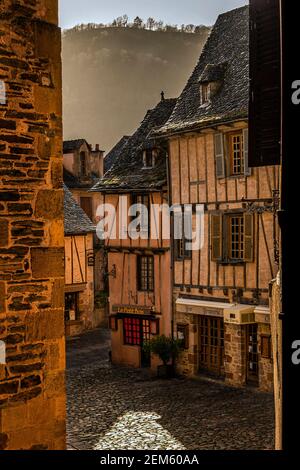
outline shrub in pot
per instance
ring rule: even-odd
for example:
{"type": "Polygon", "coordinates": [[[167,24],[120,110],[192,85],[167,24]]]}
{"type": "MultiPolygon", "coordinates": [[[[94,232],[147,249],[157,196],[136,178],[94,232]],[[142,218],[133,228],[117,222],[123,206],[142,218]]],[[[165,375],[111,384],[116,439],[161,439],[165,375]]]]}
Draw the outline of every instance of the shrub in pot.
{"type": "Polygon", "coordinates": [[[163,335],[159,335],[154,337],[143,345],[143,347],[146,353],[151,353],[159,357],[163,364],[158,366],[157,373],[159,377],[170,377],[174,376],[174,364],[180,353],[182,348],[182,341],[163,335]],[[171,359],[172,363],[170,364],[171,359]]]}

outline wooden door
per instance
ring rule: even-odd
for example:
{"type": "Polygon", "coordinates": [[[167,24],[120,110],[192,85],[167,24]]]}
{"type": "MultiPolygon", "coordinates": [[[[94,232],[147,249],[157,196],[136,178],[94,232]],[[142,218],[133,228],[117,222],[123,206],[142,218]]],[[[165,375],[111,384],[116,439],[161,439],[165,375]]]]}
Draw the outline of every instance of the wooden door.
{"type": "Polygon", "coordinates": [[[199,335],[199,370],[206,371],[215,375],[221,376],[224,375],[224,325],[223,318],[204,316],[200,316],[199,335]]]}

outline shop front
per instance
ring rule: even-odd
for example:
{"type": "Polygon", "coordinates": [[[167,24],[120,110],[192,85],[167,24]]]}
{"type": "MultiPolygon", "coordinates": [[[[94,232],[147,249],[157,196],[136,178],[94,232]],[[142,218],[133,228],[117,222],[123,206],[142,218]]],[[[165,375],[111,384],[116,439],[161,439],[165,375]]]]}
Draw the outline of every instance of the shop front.
{"type": "Polygon", "coordinates": [[[272,391],[273,378],[272,373],[272,363],[269,309],[267,307],[242,304],[234,304],[205,300],[179,297],[176,301],[175,326],[177,338],[182,339],[185,346],[183,353],[180,357],[177,366],[178,372],[188,376],[207,375],[220,379],[225,380],[227,384],[239,387],[248,385],[257,387],[261,390],[272,391]]]}
{"type": "Polygon", "coordinates": [[[151,308],[147,307],[120,305],[115,305],[112,309],[113,313],[110,316],[110,321],[112,352],[112,362],[116,364],[122,364],[134,367],[143,367],[148,368],[154,365],[151,359],[150,354],[145,351],[143,345],[154,336],[159,334],[160,324],[160,320],[157,313],[151,308]]]}

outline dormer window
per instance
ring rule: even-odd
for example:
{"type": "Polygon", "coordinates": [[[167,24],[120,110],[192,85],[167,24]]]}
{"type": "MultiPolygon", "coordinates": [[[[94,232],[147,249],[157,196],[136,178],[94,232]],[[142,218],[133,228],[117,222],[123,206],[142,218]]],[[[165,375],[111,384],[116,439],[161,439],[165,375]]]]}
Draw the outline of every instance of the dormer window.
{"type": "Polygon", "coordinates": [[[146,149],[148,150],[144,150],[143,157],[144,168],[152,168],[155,166],[157,157],[157,150],[153,149],[146,149]]]}
{"type": "Polygon", "coordinates": [[[223,63],[219,64],[207,64],[204,69],[201,75],[199,80],[200,84],[200,99],[201,105],[206,105],[212,102],[214,98],[219,92],[224,82],[225,72],[226,74],[227,63],[223,63]]]}
{"type": "Polygon", "coordinates": [[[200,95],[201,105],[204,105],[209,103],[210,101],[210,85],[207,81],[206,83],[201,83],[200,88],[200,95]]]}

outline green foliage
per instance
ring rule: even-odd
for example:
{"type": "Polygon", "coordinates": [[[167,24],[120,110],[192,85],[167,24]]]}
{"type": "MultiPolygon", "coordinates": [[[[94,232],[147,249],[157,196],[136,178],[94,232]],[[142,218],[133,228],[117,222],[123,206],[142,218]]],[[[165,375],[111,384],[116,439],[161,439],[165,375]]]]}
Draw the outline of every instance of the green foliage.
{"type": "Polygon", "coordinates": [[[143,347],[144,351],[148,353],[152,353],[158,356],[166,367],[167,363],[168,364],[171,359],[176,360],[180,353],[182,349],[182,343],[180,340],[174,339],[170,337],[166,337],[165,335],[156,336],[146,343],[145,343],[143,347]]]}

